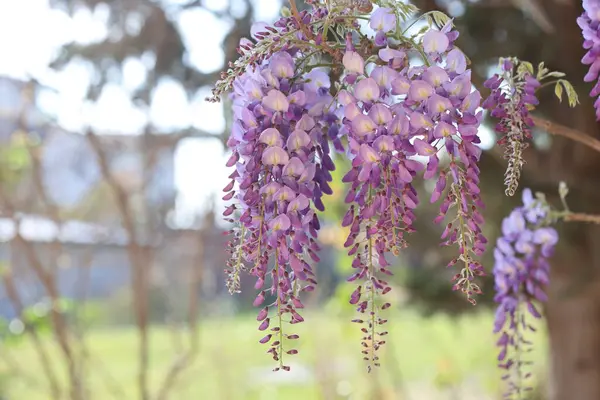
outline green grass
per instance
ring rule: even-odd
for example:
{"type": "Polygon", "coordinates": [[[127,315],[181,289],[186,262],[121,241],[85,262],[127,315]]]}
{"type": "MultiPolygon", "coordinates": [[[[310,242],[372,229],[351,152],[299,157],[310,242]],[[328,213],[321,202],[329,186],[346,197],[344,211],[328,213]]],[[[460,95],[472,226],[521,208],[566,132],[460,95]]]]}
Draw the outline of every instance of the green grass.
{"type": "MultiPolygon", "coordinates": [[[[170,398],[178,400],[205,399],[244,400],[346,398],[352,392],[352,399],[402,399],[400,392],[411,391],[410,399],[446,398],[427,394],[423,390],[453,387],[464,390],[458,398],[466,399],[467,393],[481,393],[472,397],[481,400],[484,392],[491,396],[499,392],[500,379],[496,366],[495,338],[491,332],[493,315],[482,313],[452,319],[442,315],[426,318],[409,311],[390,313],[388,342],[382,352],[382,366],[376,374],[367,375],[360,352],[360,333],[356,325],[349,322],[349,316],[328,317],[329,311],[325,313],[306,313],[306,322],[293,327],[294,332],[300,334],[299,355],[288,357],[293,373],[270,373],[275,363],[264,353],[268,348],[257,343],[262,334],[256,330],[257,323],[252,315],[233,318],[204,320],[200,329],[201,348],[195,363],[181,375],[178,384],[170,398]],[[329,390],[336,397],[324,397],[329,390]]],[[[88,334],[86,341],[95,361],[86,375],[93,399],[116,399],[107,388],[106,372],[123,393],[120,399],[136,399],[137,335],[133,328],[94,330],[88,334]]],[[[49,400],[37,357],[28,342],[5,349],[34,382],[15,374],[5,381],[8,399],[49,400]]],[[[175,356],[172,333],[165,327],[153,327],[151,331],[150,374],[151,391],[155,393],[175,356]]],[[[546,347],[544,337],[540,334],[532,357],[541,367],[546,347]]],[[[53,358],[56,368],[64,369],[60,353],[53,347],[53,358]]],[[[0,374],[8,374],[5,363],[0,363],[0,374]]]]}

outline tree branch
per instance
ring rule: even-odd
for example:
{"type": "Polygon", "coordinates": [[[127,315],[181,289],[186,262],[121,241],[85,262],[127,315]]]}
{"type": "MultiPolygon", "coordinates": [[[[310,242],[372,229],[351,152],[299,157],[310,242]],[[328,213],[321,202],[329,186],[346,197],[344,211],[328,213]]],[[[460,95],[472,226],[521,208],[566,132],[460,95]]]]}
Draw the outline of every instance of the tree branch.
{"type": "Polygon", "coordinates": [[[179,356],[171,365],[161,385],[156,398],[158,400],[166,400],[181,373],[192,364],[199,350],[198,325],[198,316],[199,284],[202,278],[203,268],[205,233],[205,227],[199,231],[198,244],[196,255],[196,261],[190,264],[188,307],[187,325],[189,337],[189,346],[188,350],[179,356]]]}
{"type": "Polygon", "coordinates": [[[568,213],[568,214],[564,216],[564,220],[570,222],[584,222],[596,224],[600,224],[600,215],[593,215],[581,213],[568,213]]]}
{"type": "Polygon", "coordinates": [[[560,136],[570,139],[586,146],[600,153],[600,140],[598,140],[581,131],[567,127],[551,121],[535,116],[531,116],[532,119],[536,127],[543,129],[548,133],[553,135],[560,136]]]}
{"type": "Polygon", "coordinates": [[[125,191],[111,172],[105,152],[97,136],[90,129],[86,135],[91,146],[96,154],[97,160],[103,177],[113,192],[121,219],[122,224],[128,236],[127,251],[132,273],[132,287],[133,303],[138,331],[140,336],[139,351],[138,380],[138,388],[141,400],[146,400],[150,398],[148,384],[149,345],[148,338],[148,282],[146,256],[147,252],[145,247],[141,246],[137,241],[136,228],[129,204],[129,199],[125,191]]]}
{"type": "MultiPolygon", "coordinates": [[[[26,325],[25,333],[29,335],[45,376],[47,378],[49,386],[51,398],[54,400],[59,400],[62,398],[61,389],[50,361],[50,357],[37,332],[33,327],[26,325]]],[[[2,274],[2,279],[7,296],[10,300],[16,313],[21,320],[25,321],[24,314],[24,307],[23,302],[14,282],[12,272],[6,272],[2,274]]]]}

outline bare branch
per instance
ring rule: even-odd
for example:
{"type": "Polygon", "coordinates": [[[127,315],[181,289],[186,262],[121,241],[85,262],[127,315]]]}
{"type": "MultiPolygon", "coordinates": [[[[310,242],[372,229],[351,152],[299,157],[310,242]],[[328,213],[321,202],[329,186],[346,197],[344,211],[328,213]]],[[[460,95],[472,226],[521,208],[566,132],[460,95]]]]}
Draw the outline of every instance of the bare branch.
{"type": "MultiPolygon", "coordinates": [[[[44,374],[48,381],[50,393],[52,399],[58,400],[62,397],[61,393],[61,389],[52,366],[50,362],[50,358],[45,347],[40,339],[36,330],[26,325],[25,332],[30,338],[43,370],[44,374]]],[[[6,272],[2,274],[2,279],[7,295],[20,319],[24,320],[24,305],[17,289],[14,283],[13,277],[11,272],[6,272]]]]}
{"type": "Polygon", "coordinates": [[[564,220],[570,222],[583,222],[595,224],[600,224],[600,215],[593,215],[581,213],[568,213],[568,214],[564,216],[564,220]]]}
{"type": "Polygon", "coordinates": [[[553,135],[560,136],[570,139],[586,146],[600,153],[600,140],[598,140],[581,131],[564,126],[540,117],[532,116],[532,119],[536,127],[538,127],[553,135]]]}
{"type": "Polygon", "coordinates": [[[204,229],[199,232],[199,237],[195,263],[191,263],[190,268],[188,311],[188,321],[189,347],[188,351],[180,356],[173,362],[158,391],[157,400],[166,400],[169,393],[174,386],[178,377],[192,362],[196,356],[199,350],[198,327],[198,316],[199,284],[202,278],[202,271],[204,251],[203,242],[204,244],[204,229]]]}
{"type": "Polygon", "coordinates": [[[87,136],[88,140],[96,155],[102,175],[113,192],[121,218],[121,222],[128,236],[127,251],[132,271],[132,295],[138,332],[140,336],[138,370],[138,389],[142,400],[149,400],[148,377],[149,352],[148,347],[148,278],[146,269],[146,247],[139,244],[137,240],[136,229],[129,203],[128,197],[125,191],[115,178],[111,171],[103,148],[98,138],[92,131],[88,129],[87,136]]]}
{"type": "Polygon", "coordinates": [[[68,326],[59,307],[60,293],[58,289],[54,275],[50,272],[48,272],[38,257],[36,252],[32,245],[20,235],[20,222],[18,217],[15,213],[15,208],[4,192],[2,187],[0,187],[0,203],[8,215],[13,219],[15,226],[15,231],[14,242],[21,248],[27,259],[29,265],[33,270],[45,289],[51,301],[50,313],[54,330],[54,334],[67,364],[71,396],[72,400],[78,400],[82,399],[80,381],[77,367],[70,343],[70,336],[68,330],[68,326]]]}

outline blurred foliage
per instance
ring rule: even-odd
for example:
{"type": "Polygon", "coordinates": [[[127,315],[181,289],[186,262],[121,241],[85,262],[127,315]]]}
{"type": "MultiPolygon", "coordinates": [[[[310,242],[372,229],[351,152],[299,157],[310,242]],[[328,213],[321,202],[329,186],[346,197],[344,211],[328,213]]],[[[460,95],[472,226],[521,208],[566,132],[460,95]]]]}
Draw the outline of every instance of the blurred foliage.
{"type": "Polygon", "coordinates": [[[14,187],[23,177],[26,172],[31,166],[30,152],[29,148],[36,145],[34,137],[29,136],[26,132],[18,131],[12,134],[8,142],[0,146],[0,182],[10,188],[14,187]]]}
{"type": "MultiPolygon", "coordinates": [[[[200,323],[201,357],[185,374],[171,397],[175,399],[198,399],[202,398],[236,400],[282,399],[297,400],[323,398],[326,392],[335,393],[335,399],[371,399],[374,393],[386,393],[376,399],[449,399],[448,392],[457,392],[460,400],[489,400],[500,398],[499,372],[495,366],[496,349],[488,335],[493,316],[487,312],[451,318],[441,315],[426,319],[416,313],[404,310],[391,309],[389,345],[382,354],[382,367],[375,376],[366,374],[360,355],[360,332],[356,325],[348,323],[351,311],[346,306],[341,314],[330,308],[322,311],[313,310],[306,315],[312,322],[295,326],[294,330],[303,340],[299,355],[294,360],[292,373],[272,375],[272,361],[265,354],[265,348],[256,344],[262,333],[257,331],[255,317],[243,314],[233,318],[207,318],[200,323]],[[431,382],[437,382],[438,387],[432,387],[431,382]]],[[[89,354],[101,356],[115,382],[123,388],[123,398],[136,398],[136,351],[137,336],[134,329],[129,327],[91,330],[86,338],[89,354]]],[[[150,375],[159,378],[169,367],[168,361],[177,345],[170,327],[154,326],[150,346],[150,375]]],[[[47,394],[19,379],[14,379],[8,387],[11,399],[48,400],[47,394]]],[[[34,350],[29,342],[23,342],[6,350],[17,355],[32,377],[41,372],[34,350]]],[[[100,399],[112,397],[100,373],[90,374],[91,391],[100,399]]],[[[546,358],[544,332],[539,332],[532,358],[541,366],[546,358]]],[[[4,372],[4,365],[0,363],[0,375],[4,372]]]]}

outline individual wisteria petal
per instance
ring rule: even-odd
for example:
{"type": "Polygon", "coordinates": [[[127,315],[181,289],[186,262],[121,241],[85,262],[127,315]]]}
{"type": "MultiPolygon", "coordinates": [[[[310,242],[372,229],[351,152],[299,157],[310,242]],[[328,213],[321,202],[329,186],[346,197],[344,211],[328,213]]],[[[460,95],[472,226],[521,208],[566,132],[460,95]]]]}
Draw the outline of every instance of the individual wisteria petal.
{"type": "Polygon", "coordinates": [[[369,25],[373,30],[377,31],[381,31],[386,33],[395,29],[396,27],[396,16],[394,11],[390,8],[380,7],[372,13],[369,25]]]}
{"type": "Polygon", "coordinates": [[[401,77],[397,78],[392,81],[392,94],[397,95],[403,95],[408,93],[411,86],[411,84],[409,80],[405,78],[401,77]]]}
{"type": "Polygon", "coordinates": [[[355,87],[354,92],[354,96],[359,100],[365,102],[371,102],[379,98],[380,94],[379,86],[376,81],[372,78],[367,78],[358,82],[355,87]]]}
{"type": "Polygon", "coordinates": [[[423,80],[435,87],[438,87],[450,80],[448,73],[442,68],[436,65],[434,65],[427,68],[427,69],[423,74],[423,80]]]}
{"type": "Polygon", "coordinates": [[[467,67],[467,63],[465,55],[458,49],[454,47],[448,54],[446,58],[447,69],[452,72],[459,74],[465,73],[467,67]]]}
{"type": "Polygon", "coordinates": [[[280,133],[277,129],[273,128],[267,128],[260,134],[259,138],[259,142],[267,144],[269,146],[274,146],[283,147],[283,141],[280,133]]]}
{"type": "Polygon", "coordinates": [[[301,176],[305,169],[304,163],[297,157],[292,157],[289,161],[284,167],[283,170],[283,174],[289,176],[297,177],[301,176]]]}
{"type": "Polygon", "coordinates": [[[380,158],[377,152],[367,144],[362,144],[360,147],[359,153],[363,161],[367,163],[374,163],[380,160],[380,158]]]}
{"type": "Polygon", "coordinates": [[[450,43],[447,35],[439,31],[435,30],[429,30],[423,37],[423,48],[426,53],[442,53],[446,51],[450,43]]]}
{"type": "Polygon", "coordinates": [[[278,90],[270,90],[267,95],[263,98],[262,102],[265,107],[271,110],[276,111],[287,112],[289,107],[289,102],[287,98],[283,93],[278,90]]]}
{"type": "Polygon", "coordinates": [[[389,48],[391,47],[386,47],[379,50],[378,54],[381,60],[385,62],[392,62],[392,67],[399,67],[398,63],[406,58],[406,53],[400,50],[389,48]],[[393,62],[396,61],[396,63],[393,62]]]}
{"type": "Polygon", "coordinates": [[[360,136],[363,136],[370,133],[373,133],[377,126],[375,122],[367,115],[360,114],[352,120],[352,127],[355,133],[360,136]]]}
{"type": "Polygon", "coordinates": [[[434,93],[428,100],[427,106],[427,110],[432,114],[440,114],[444,112],[453,108],[451,101],[447,98],[434,93]]]}
{"type": "Polygon", "coordinates": [[[261,21],[257,21],[252,24],[250,32],[252,37],[258,40],[257,33],[268,31],[267,30],[266,28],[270,25],[268,23],[261,21]]]}
{"type": "Polygon", "coordinates": [[[266,165],[283,165],[287,164],[289,160],[289,156],[287,152],[283,148],[276,146],[271,146],[265,150],[262,156],[262,162],[266,165]]]}
{"type": "Polygon", "coordinates": [[[341,106],[346,106],[356,101],[354,97],[346,90],[342,90],[338,92],[337,99],[341,106]]]}
{"type": "Polygon", "coordinates": [[[391,87],[391,83],[397,75],[397,72],[391,68],[387,66],[377,66],[371,71],[370,77],[374,79],[380,87],[387,88],[391,87]]]}
{"type": "Polygon", "coordinates": [[[291,78],[294,74],[295,67],[294,62],[292,57],[289,53],[285,52],[278,52],[271,57],[270,62],[270,70],[276,78],[291,78]]]}
{"type": "Polygon", "coordinates": [[[287,148],[292,151],[296,151],[304,147],[308,146],[311,142],[310,136],[303,130],[299,129],[295,129],[289,136],[286,143],[287,148]]]}
{"type": "Polygon", "coordinates": [[[369,110],[368,117],[378,125],[383,125],[387,123],[392,120],[392,113],[386,105],[382,104],[376,104],[369,110]]]}
{"type": "Polygon", "coordinates": [[[314,69],[303,77],[307,82],[305,85],[305,87],[315,92],[320,88],[324,88],[328,89],[331,84],[329,74],[321,69],[314,69]]]}
{"type": "Polygon", "coordinates": [[[428,99],[434,92],[433,88],[428,82],[424,81],[417,80],[412,82],[410,86],[408,95],[410,100],[417,101],[423,101],[428,99]]]}
{"type": "Polygon", "coordinates": [[[286,214],[281,214],[276,217],[269,222],[269,229],[276,231],[285,231],[289,229],[291,225],[291,222],[289,218],[286,214]]]}
{"type": "Polygon", "coordinates": [[[289,202],[287,212],[293,211],[302,211],[309,207],[310,203],[308,198],[303,194],[299,194],[295,199],[289,202]]]}
{"type": "Polygon", "coordinates": [[[535,329],[526,317],[529,315],[536,319],[542,317],[534,302],[539,301],[546,301],[545,288],[548,283],[549,267],[547,260],[558,240],[558,236],[555,229],[547,225],[548,206],[533,197],[530,190],[526,189],[523,193],[524,205],[516,208],[503,222],[502,229],[503,236],[498,238],[494,255],[495,260],[494,273],[496,293],[495,300],[498,304],[493,332],[502,334],[496,345],[500,348],[498,358],[500,367],[508,370],[509,385],[507,389],[507,396],[519,396],[528,390],[528,381],[531,373],[525,371],[525,367],[532,363],[523,358],[531,349],[531,343],[527,338],[527,333],[535,329]],[[526,219],[525,214],[534,209],[543,211],[537,213],[538,217],[533,220],[526,219]]]}
{"type": "Polygon", "coordinates": [[[350,51],[344,54],[342,61],[344,67],[347,71],[351,73],[362,74],[364,73],[365,65],[363,58],[356,52],[350,51]]]}
{"type": "Polygon", "coordinates": [[[437,149],[424,140],[420,139],[417,138],[414,143],[414,146],[416,151],[419,155],[426,156],[431,156],[437,153],[437,149]]]}
{"type": "Polygon", "coordinates": [[[439,122],[436,126],[433,132],[435,138],[443,138],[452,136],[456,134],[456,129],[453,125],[443,122],[439,122]]]}

